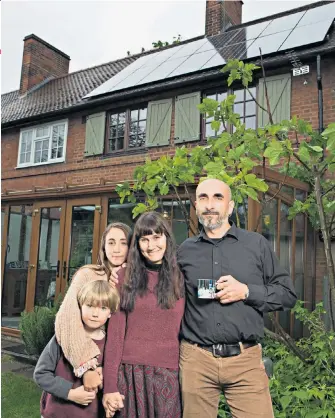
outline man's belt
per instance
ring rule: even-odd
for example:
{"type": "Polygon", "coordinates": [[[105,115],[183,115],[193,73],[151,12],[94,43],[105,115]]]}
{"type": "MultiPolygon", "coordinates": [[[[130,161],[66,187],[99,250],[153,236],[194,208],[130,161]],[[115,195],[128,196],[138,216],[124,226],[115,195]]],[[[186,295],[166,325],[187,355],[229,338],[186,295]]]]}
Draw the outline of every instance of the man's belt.
{"type": "Polygon", "coordinates": [[[197,344],[187,340],[190,343],[198,346],[198,347],[203,349],[212,353],[214,357],[227,357],[236,356],[241,354],[241,344],[244,349],[247,349],[254,346],[258,344],[256,341],[251,342],[247,342],[232,344],[225,344],[223,343],[211,345],[205,345],[197,344]]]}

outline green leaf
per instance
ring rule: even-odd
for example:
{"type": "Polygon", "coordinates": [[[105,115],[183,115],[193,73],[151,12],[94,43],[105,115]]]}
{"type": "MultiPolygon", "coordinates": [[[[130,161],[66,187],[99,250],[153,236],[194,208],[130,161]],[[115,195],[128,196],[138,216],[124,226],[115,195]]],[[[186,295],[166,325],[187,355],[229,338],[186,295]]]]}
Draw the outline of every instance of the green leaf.
{"type": "Polygon", "coordinates": [[[308,144],[307,143],[308,148],[316,153],[322,153],[323,151],[322,147],[318,146],[312,146],[308,144]]]}
{"type": "Polygon", "coordinates": [[[159,188],[160,195],[167,195],[169,191],[169,187],[167,183],[163,183],[165,184],[161,184],[160,183],[159,188]]]}
{"type": "Polygon", "coordinates": [[[141,203],[138,204],[138,205],[134,207],[132,211],[133,215],[133,219],[137,217],[139,215],[147,211],[147,206],[145,204],[141,203]]]}
{"type": "Polygon", "coordinates": [[[305,143],[301,144],[298,151],[298,155],[303,162],[308,162],[310,159],[310,154],[307,148],[303,144],[305,143]]]}
{"type": "Polygon", "coordinates": [[[257,162],[254,161],[247,157],[241,157],[240,159],[240,163],[238,167],[239,168],[243,169],[250,170],[254,167],[258,165],[257,162]]]}
{"type": "Polygon", "coordinates": [[[284,396],[280,398],[280,402],[282,406],[283,409],[285,410],[292,400],[292,396],[284,396]]]}
{"type": "Polygon", "coordinates": [[[245,180],[248,186],[260,191],[265,192],[268,190],[268,186],[263,179],[261,179],[257,178],[255,174],[249,174],[245,175],[245,180]]]}
{"type": "Polygon", "coordinates": [[[213,120],[211,123],[211,126],[212,130],[217,131],[219,131],[221,124],[221,122],[217,120],[213,120]]]}
{"type": "Polygon", "coordinates": [[[246,187],[244,190],[247,195],[254,200],[258,202],[259,201],[258,199],[258,195],[256,191],[252,188],[250,187],[246,187]]]}
{"type": "Polygon", "coordinates": [[[270,165],[274,165],[279,163],[280,159],[284,154],[283,145],[277,141],[273,141],[269,145],[264,152],[264,157],[269,159],[269,161],[270,165]]]}
{"type": "Polygon", "coordinates": [[[327,129],[321,134],[322,136],[327,138],[327,150],[331,151],[335,150],[335,123],[332,123],[328,125],[327,129]]]}
{"type": "Polygon", "coordinates": [[[299,399],[303,400],[307,400],[308,398],[309,397],[307,392],[305,391],[296,391],[292,393],[295,394],[293,395],[299,399]]]}

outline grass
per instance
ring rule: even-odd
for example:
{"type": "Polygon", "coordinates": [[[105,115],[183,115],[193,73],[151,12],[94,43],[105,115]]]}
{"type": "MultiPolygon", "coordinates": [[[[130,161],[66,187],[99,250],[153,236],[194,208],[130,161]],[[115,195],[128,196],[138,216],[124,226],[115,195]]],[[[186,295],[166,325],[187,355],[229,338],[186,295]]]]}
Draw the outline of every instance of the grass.
{"type": "Polygon", "coordinates": [[[9,363],[7,362],[11,363],[16,360],[11,356],[7,354],[1,354],[1,362],[4,363],[9,363]]]}
{"type": "Polygon", "coordinates": [[[40,418],[39,404],[40,404],[41,391],[32,380],[20,375],[9,372],[1,373],[1,414],[2,418],[40,418]]]}

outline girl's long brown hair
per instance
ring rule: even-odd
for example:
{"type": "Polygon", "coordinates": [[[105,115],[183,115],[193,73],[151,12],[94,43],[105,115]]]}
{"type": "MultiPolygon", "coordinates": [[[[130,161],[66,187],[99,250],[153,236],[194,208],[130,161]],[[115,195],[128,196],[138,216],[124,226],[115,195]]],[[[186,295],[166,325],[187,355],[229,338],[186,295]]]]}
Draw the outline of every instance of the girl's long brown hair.
{"type": "Polygon", "coordinates": [[[97,261],[97,265],[93,265],[85,266],[92,269],[97,272],[106,273],[108,281],[111,274],[110,268],[110,264],[107,258],[106,254],[105,245],[106,237],[110,230],[113,228],[119,229],[123,231],[127,240],[128,248],[131,240],[132,232],[131,228],[127,225],[123,223],[119,222],[115,222],[108,225],[104,231],[101,239],[97,261]]]}
{"type": "Polygon", "coordinates": [[[157,298],[158,304],[161,308],[166,309],[172,308],[177,300],[184,296],[184,284],[183,277],[178,267],[176,253],[176,245],[170,227],[165,219],[158,212],[146,212],[140,216],[135,225],[134,231],[129,250],[124,284],[121,290],[121,308],[126,311],[133,312],[136,296],[142,296],[147,292],[148,278],[147,270],[144,259],[139,246],[139,239],[143,236],[154,234],[164,234],[166,237],[166,249],[159,274],[159,279],[155,291],[157,298]]]}

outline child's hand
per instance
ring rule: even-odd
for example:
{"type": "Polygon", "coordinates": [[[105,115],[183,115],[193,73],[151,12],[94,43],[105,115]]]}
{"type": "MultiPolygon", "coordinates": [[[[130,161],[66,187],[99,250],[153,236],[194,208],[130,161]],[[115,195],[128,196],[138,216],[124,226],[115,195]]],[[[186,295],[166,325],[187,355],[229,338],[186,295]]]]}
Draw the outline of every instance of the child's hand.
{"type": "Polygon", "coordinates": [[[114,393],[103,394],[103,405],[105,409],[106,414],[106,418],[113,417],[116,411],[123,408],[124,406],[123,401],[125,397],[118,392],[114,393]]]}
{"type": "Polygon", "coordinates": [[[103,389],[103,371],[102,367],[97,367],[97,369],[96,370],[100,377],[102,382],[99,386],[99,389],[103,389]]]}
{"type": "Polygon", "coordinates": [[[113,287],[115,287],[118,282],[118,274],[117,274],[120,269],[125,267],[128,265],[125,263],[124,262],[121,266],[112,268],[111,270],[111,274],[109,280],[109,284],[113,287]]]}
{"type": "Polygon", "coordinates": [[[68,396],[68,400],[69,400],[78,404],[85,405],[87,405],[91,403],[94,399],[96,395],[95,392],[91,392],[85,391],[84,386],[80,386],[80,387],[74,389],[70,389],[68,396]]]}
{"type": "Polygon", "coordinates": [[[99,386],[102,385],[102,378],[97,371],[98,370],[88,370],[83,376],[83,383],[85,390],[90,392],[92,391],[96,393],[97,393],[98,389],[99,386]]]}

